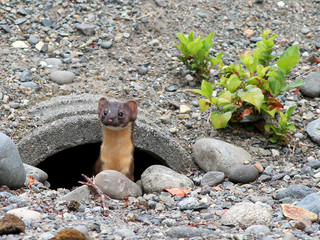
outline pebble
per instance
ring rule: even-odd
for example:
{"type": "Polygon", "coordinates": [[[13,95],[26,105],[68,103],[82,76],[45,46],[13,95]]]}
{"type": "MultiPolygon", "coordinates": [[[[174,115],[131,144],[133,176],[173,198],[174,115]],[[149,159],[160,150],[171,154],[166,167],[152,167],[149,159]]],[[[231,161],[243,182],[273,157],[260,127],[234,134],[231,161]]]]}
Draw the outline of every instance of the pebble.
{"type": "Polygon", "coordinates": [[[255,181],[259,176],[259,172],[257,168],[251,165],[238,165],[240,166],[233,167],[230,172],[229,179],[229,181],[236,183],[249,183],[255,181]]]}
{"type": "Polygon", "coordinates": [[[245,230],[245,234],[260,235],[265,235],[270,233],[270,231],[268,227],[264,225],[253,225],[249,227],[245,230]]]}
{"type": "Polygon", "coordinates": [[[95,27],[94,25],[86,24],[75,24],[74,27],[76,29],[83,34],[87,36],[91,36],[95,35],[95,27]]]}
{"type": "Polygon", "coordinates": [[[274,197],[274,198],[278,200],[283,199],[289,197],[289,198],[300,199],[305,197],[313,192],[309,187],[301,185],[293,185],[289,187],[284,189],[281,189],[275,192],[274,197]]]}
{"type": "Polygon", "coordinates": [[[62,61],[60,59],[54,58],[48,58],[46,59],[45,60],[45,61],[47,65],[58,66],[62,65],[62,61]]]}
{"type": "Polygon", "coordinates": [[[22,85],[21,86],[25,88],[29,88],[34,89],[39,87],[39,85],[33,82],[24,82],[20,84],[22,85]]]}
{"type": "Polygon", "coordinates": [[[33,74],[32,72],[28,70],[24,70],[21,74],[20,77],[20,81],[23,82],[29,82],[33,80],[33,74]]]}
{"type": "Polygon", "coordinates": [[[65,71],[55,71],[51,73],[50,72],[49,79],[52,81],[60,85],[72,83],[74,81],[75,75],[73,72],[65,71]]]}
{"type": "Polygon", "coordinates": [[[16,41],[12,43],[12,47],[17,48],[29,48],[29,46],[23,41],[16,41]]]}
{"type": "Polygon", "coordinates": [[[225,178],[225,174],[221,172],[217,172],[211,171],[205,174],[201,180],[201,183],[200,183],[202,187],[207,186],[208,186],[210,187],[215,186],[223,182],[225,178]]]}
{"type": "Polygon", "coordinates": [[[250,29],[246,29],[245,31],[244,29],[244,36],[249,39],[252,37],[253,37],[253,36],[255,32],[254,31],[250,29]]]}
{"type": "Polygon", "coordinates": [[[104,41],[101,43],[101,47],[107,49],[111,48],[113,44],[111,41],[104,41]]]}
{"type": "Polygon", "coordinates": [[[193,197],[189,197],[184,199],[178,203],[178,206],[180,210],[188,210],[193,209],[197,207],[198,207],[199,203],[197,199],[193,197]]]}
{"type": "Polygon", "coordinates": [[[318,143],[319,145],[320,143],[320,127],[319,129],[320,123],[320,119],[318,119],[313,121],[309,123],[308,123],[305,129],[305,130],[314,142],[318,143]]]}
{"type": "Polygon", "coordinates": [[[14,209],[8,211],[7,214],[12,214],[20,218],[25,221],[28,220],[38,221],[42,220],[42,214],[36,211],[32,210],[30,210],[26,207],[22,208],[18,208],[14,209]]]}
{"type": "Polygon", "coordinates": [[[297,205],[299,207],[315,213],[318,214],[320,213],[320,193],[311,193],[302,199],[297,205]]]}
{"type": "Polygon", "coordinates": [[[190,107],[187,105],[181,105],[180,108],[180,113],[183,114],[190,113],[191,111],[190,107]]]}
{"type": "Polygon", "coordinates": [[[140,68],[139,66],[138,72],[140,75],[144,75],[148,73],[148,68],[147,68],[143,66],[141,66],[140,68]]]}

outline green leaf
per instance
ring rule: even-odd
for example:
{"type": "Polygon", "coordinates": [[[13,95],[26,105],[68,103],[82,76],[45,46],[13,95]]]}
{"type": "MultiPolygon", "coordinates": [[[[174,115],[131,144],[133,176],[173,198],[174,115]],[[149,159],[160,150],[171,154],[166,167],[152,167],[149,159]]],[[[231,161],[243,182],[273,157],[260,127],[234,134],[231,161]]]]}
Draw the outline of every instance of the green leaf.
{"type": "Polygon", "coordinates": [[[229,79],[227,86],[228,86],[228,90],[232,93],[236,91],[239,87],[242,81],[240,79],[236,74],[232,74],[229,79]]]}
{"type": "Polygon", "coordinates": [[[214,32],[210,32],[212,33],[209,33],[207,37],[206,36],[205,41],[209,44],[213,44],[213,40],[212,39],[214,35],[214,32]]]}
{"type": "Polygon", "coordinates": [[[231,118],[232,114],[231,112],[221,113],[215,112],[211,114],[211,121],[213,125],[216,129],[225,128],[228,123],[228,122],[231,118]]]}
{"type": "Polygon", "coordinates": [[[188,43],[187,46],[188,50],[189,50],[191,55],[196,56],[198,51],[201,49],[202,49],[203,45],[202,41],[200,41],[200,38],[198,38],[193,41],[188,43]]]}
{"type": "Polygon", "coordinates": [[[242,89],[239,90],[238,95],[243,101],[250,103],[255,106],[258,110],[260,113],[260,109],[262,105],[264,98],[264,96],[260,88],[255,87],[249,88],[249,85],[246,91],[245,91],[242,89]]]}
{"type": "Polygon", "coordinates": [[[228,104],[224,106],[223,107],[223,111],[226,112],[232,112],[232,113],[238,109],[238,105],[236,105],[232,103],[228,104]]]}
{"type": "Polygon", "coordinates": [[[194,40],[194,34],[193,30],[191,30],[188,36],[188,40],[187,38],[188,42],[190,42],[194,40]]]}
{"type": "Polygon", "coordinates": [[[184,34],[180,33],[177,33],[176,35],[179,39],[180,41],[186,45],[187,45],[188,41],[186,37],[185,38],[184,34]]]}
{"type": "Polygon", "coordinates": [[[299,49],[297,45],[292,45],[294,46],[289,47],[280,57],[278,61],[276,62],[278,67],[286,71],[287,75],[290,71],[290,70],[298,64],[300,60],[300,53],[299,49]]]}
{"type": "Polygon", "coordinates": [[[273,119],[275,115],[275,114],[277,110],[275,107],[274,109],[270,111],[269,108],[269,106],[267,104],[263,103],[261,107],[262,110],[267,113],[271,116],[272,116],[273,119]]]}
{"type": "Polygon", "coordinates": [[[199,99],[199,105],[201,112],[203,112],[209,109],[209,108],[211,104],[211,102],[207,99],[199,99]]]}
{"type": "Polygon", "coordinates": [[[212,67],[213,66],[217,64],[222,62],[221,57],[222,59],[223,52],[221,52],[215,57],[217,58],[214,58],[210,57],[209,59],[211,63],[212,67]]]}
{"type": "Polygon", "coordinates": [[[304,84],[302,83],[304,83],[302,79],[300,79],[296,81],[283,87],[281,90],[282,91],[286,91],[292,88],[298,87],[302,85],[304,84]]]}
{"type": "Polygon", "coordinates": [[[277,96],[280,92],[281,88],[281,83],[279,79],[273,77],[269,77],[269,87],[272,93],[277,96]]]}
{"type": "Polygon", "coordinates": [[[287,110],[286,115],[286,117],[289,119],[296,108],[298,106],[292,106],[287,110]]]}
{"type": "Polygon", "coordinates": [[[211,84],[212,83],[206,82],[208,81],[203,80],[201,86],[202,95],[210,99],[213,93],[213,88],[211,84]]]}
{"type": "Polygon", "coordinates": [[[290,122],[287,126],[288,129],[294,132],[296,131],[295,126],[291,123],[290,122]]]}
{"type": "Polygon", "coordinates": [[[249,71],[250,73],[254,73],[256,70],[256,69],[258,62],[258,58],[254,57],[251,55],[247,53],[246,53],[242,59],[241,60],[246,67],[249,71]]]}
{"type": "Polygon", "coordinates": [[[201,95],[204,96],[202,90],[198,89],[192,89],[192,91],[201,95]]]}
{"type": "Polygon", "coordinates": [[[227,104],[231,103],[232,97],[232,96],[231,92],[227,91],[224,91],[220,93],[218,97],[218,103],[222,106],[226,105],[227,104]]]}
{"type": "Polygon", "coordinates": [[[266,124],[265,123],[264,128],[267,132],[271,132],[271,129],[270,124],[266,124]]]}

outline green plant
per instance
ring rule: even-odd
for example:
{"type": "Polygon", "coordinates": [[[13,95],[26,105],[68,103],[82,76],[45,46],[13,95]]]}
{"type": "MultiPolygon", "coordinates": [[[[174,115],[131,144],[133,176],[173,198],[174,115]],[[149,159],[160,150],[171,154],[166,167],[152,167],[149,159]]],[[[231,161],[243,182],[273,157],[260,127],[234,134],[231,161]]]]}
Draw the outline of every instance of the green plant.
{"type": "Polygon", "coordinates": [[[223,64],[221,58],[219,63],[221,78],[216,84],[224,87],[224,89],[217,97],[213,97],[213,88],[210,82],[203,80],[201,85],[201,89],[192,90],[206,98],[199,100],[199,105],[202,112],[208,110],[213,106],[217,109],[211,115],[211,122],[215,128],[222,128],[226,127],[229,121],[234,122],[242,122],[245,118],[249,118],[253,121],[262,118],[266,120],[265,130],[269,132],[273,131],[273,136],[270,140],[281,144],[285,142],[286,138],[290,132],[295,130],[293,125],[288,122],[291,115],[295,108],[289,108],[286,114],[280,112],[284,107],[277,98],[282,93],[292,88],[297,87],[303,84],[303,80],[298,80],[290,84],[286,83],[287,76],[290,71],[300,60],[300,53],[298,47],[294,45],[288,48],[275,63],[277,65],[271,65],[277,57],[272,55],[274,43],[274,39],[278,36],[274,34],[269,37],[271,30],[262,32],[262,41],[257,42],[257,48],[252,55],[247,53],[242,56],[241,63],[228,65],[223,64]],[[279,114],[280,118],[276,118],[279,114]]]}
{"type": "Polygon", "coordinates": [[[291,131],[295,132],[295,126],[291,123],[288,122],[290,117],[295,109],[296,109],[296,106],[293,106],[289,108],[285,114],[281,112],[280,113],[280,118],[274,123],[271,124],[269,123],[265,125],[265,130],[268,132],[273,132],[273,137],[270,138],[270,141],[274,143],[284,144],[287,140],[287,136],[289,135],[291,131]]]}
{"type": "Polygon", "coordinates": [[[175,46],[182,52],[183,56],[179,56],[178,59],[182,61],[188,70],[192,70],[201,77],[208,78],[210,73],[210,69],[215,65],[221,61],[222,52],[215,58],[209,57],[209,51],[213,45],[213,41],[212,39],[214,34],[212,31],[205,39],[204,37],[200,38],[201,37],[194,39],[194,32],[192,30],[186,38],[183,33],[178,33],[177,36],[180,41],[180,45],[175,43],[175,46]]]}

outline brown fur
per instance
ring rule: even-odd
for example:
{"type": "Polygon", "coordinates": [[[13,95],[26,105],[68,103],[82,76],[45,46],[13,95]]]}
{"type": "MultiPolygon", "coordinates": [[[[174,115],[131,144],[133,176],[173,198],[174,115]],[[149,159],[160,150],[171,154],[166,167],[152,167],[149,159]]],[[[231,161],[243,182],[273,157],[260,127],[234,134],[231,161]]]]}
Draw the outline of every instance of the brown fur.
{"type": "Polygon", "coordinates": [[[104,170],[115,170],[120,172],[133,181],[134,165],[133,153],[134,149],[133,138],[133,134],[134,122],[137,116],[137,104],[133,101],[129,101],[123,104],[119,102],[111,103],[104,98],[101,98],[99,102],[98,112],[101,123],[102,121],[103,135],[103,139],[99,158],[94,167],[94,172],[97,173],[104,170]],[[124,113],[122,119],[117,119],[116,115],[118,111],[124,113]],[[109,122],[111,117],[113,120],[111,123],[109,122]]]}

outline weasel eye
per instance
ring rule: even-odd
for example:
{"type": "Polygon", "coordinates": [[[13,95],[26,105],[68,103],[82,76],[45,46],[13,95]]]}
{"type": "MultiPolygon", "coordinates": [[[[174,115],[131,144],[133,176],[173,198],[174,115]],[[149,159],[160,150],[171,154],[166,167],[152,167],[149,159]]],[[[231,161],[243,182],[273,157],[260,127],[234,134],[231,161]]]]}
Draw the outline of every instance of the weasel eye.
{"type": "Polygon", "coordinates": [[[107,115],[107,111],[103,111],[105,112],[102,114],[107,115]]]}
{"type": "Polygon", "coordinates": [[[122,117],[123,115],[122,111],[121,113],[120,111],[118,114],[119,117],[122,117]]]}

